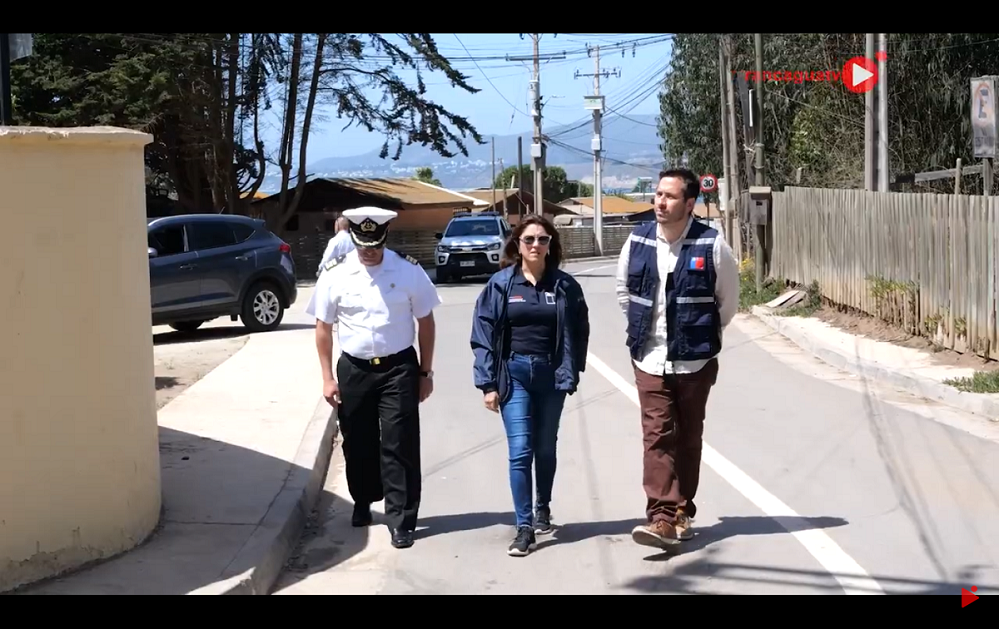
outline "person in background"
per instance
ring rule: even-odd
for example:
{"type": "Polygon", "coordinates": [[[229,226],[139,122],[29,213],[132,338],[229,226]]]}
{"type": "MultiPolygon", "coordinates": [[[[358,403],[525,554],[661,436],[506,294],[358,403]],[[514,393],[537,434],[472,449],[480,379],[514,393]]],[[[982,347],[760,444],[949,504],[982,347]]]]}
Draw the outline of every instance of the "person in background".
{"type": "Polygon", "coordinates": [[[433,309],[441,303],[436,288],[416,259],[385,248],[389,221],[398,215],[393,211],[370,206],[343,212],[350,222],[350,235],[357,249],[328,262],[316,285],[316,341],[323,382],[323,396],[337,411],[342,434],[348,489],[354,502],[352,524],[358,528],[372,523],[371,504],[385,499],[385,513],[394,548],[412,547],[421,498],[422,484],[419,405],[432,394],[435,327],[433,309]],[[341,354],[334,371],[332,356],[332,326],[336,322],[341,354]]]}
{"type": "Polygon", "coordinates": [[[470,341],[474,356],[473,378],[475,387],[483,392],[486,409],[501,413],[507,437],[509,456],[509,478],[516,514],[517,533],[507,552],[512,556],[524,556],[536,548],[536,535],[553,531],[550,505],[556,470],[556,443],[565,396],[575,393],[586,364],[589,336],[588,307],[581,287],[571,275],[559,269],[563,255],[558,233],[550,220],[538,215],[528,215],[515,228],[506,243],[500,267],[481,292],[475,304],[470,341]],[[537,500],[532,501],[532,463],[536,466],[537,500]]]}
{"type": "Polygon", "coordinates": [[[698,177],[687,168],[661,171],[655,199],[655,221],[637,226],[620,252],[617,273],[617,297],[627,319],[627,344],[632,360],[641,411],[644,445],[643,476],[648,524],[634,528],[632,535],[635,543],[667,549],[693,537],[691,522],[697,513],[694,501],[699,482],[703,427],[709,393],[717,378],[723,331],[736,314],[739,303],[739,265],[725,239],[715,230],[692,218],[700,187],[698,177]]]}
{"type": "MultiPolygon", "coordinates": [[[[329,240],[316,274],[317,278],[321,276],[327,265],[331,260],[340,258],[355,249],[355,245],[349,233],[349,222],[347,218],[342,215],[335,220],[335,237],[329,240]]],[[[316,294],[314,290],[305,310],[308,315],[315,317],[316,294]]]]}

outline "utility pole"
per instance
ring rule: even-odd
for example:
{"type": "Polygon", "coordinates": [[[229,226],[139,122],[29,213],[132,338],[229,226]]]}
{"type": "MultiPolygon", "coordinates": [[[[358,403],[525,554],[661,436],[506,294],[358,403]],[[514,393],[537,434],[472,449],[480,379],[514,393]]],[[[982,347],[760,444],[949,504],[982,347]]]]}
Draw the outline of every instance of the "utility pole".
{"type": "MultiPolygon", "coordinates": [[[[754,176],[756,186],[764,186],[764,138],[762,86],[763,67],[762,58],[762,34],[756,33],[755,38],[756,66],[756,108],[757,114],[754,118],[755,125],[754,176]]],[[[761,292],[764,270],[764,244],[766,237],[766,225],[756,225],[755,279],[757,292],[761,292]]]]}
{"type": "Polygon", "coordinates": [[[516,179],[518,188],[518,203],[517,207],[518,211],[518,221],[523,218],[523,211],[522,209],[524,205],[523,196],[524,188],[522,179],[523,171],[523,165],[522,136],[518,135],[517,142],[517,148],[518,152],[517,161],[518,166],[516,179]]]}
{"type": "Polygon", "coordinates": [[[888,143],[889,139],[888,114],[887,69],[886,59],[887,51],[887,34],[882,33],[878,35],[879,41],[879,52],[877,64],[878,68],[878,122],[877,127],[878,149],[878,192],[889,192],[889,156],[888,143]]]}
{"type": "Polygon", "coordinates": [[[10,69],[12,58],[10,42],[10,34],[6,33],[0,33],[0,125],[5,126],[11,126],[13,123],[11,85],[10,86],[11,76],[10,69]]]}
{"type": "MultiPolygon", "coordinates": [[[[543,174],[545,162],[545,148],[542,135],[542,110],[540,80],[540,63],[542,56],[539,51],[540,33],[532,33],[531,37],[533,42],[533,54],[530,58],[522,57],[506,56],[507,61],[525,61],[529,59],[533,61],[533,76],[530,86],[531,113],[534,121],[533,140],[531,147],[532,168],[534,183],[533,189],[534,199],[534,214],[543,214],[543,174]]],[[[545,60],[564,59],[565,53],[554,55],[545,55],[545,60]]]]}
{"type": "Polygon", "coordinates": [[[531,148],[534,183],[534,213],[538,215],[543,214],[543,175],[545,151],[542,136],[542,127],[539,48],[540,33],[532,34],[533,46],[532,113],[534,117],[534,141],[531,148]]]}
{"type": "Polygon", "coordinates": [[[600,80],[601,76],[608,78],[612,76],[620,77],[620,70],[616,68],[612,71],[600,71],[600,50],[599,45],[593,49],[594,53],[595,71],[592,75],[576,72],[574,79],[583,76],[592,76],[594,80],[594,97],[584,99],[584,107],[593,110],[594,135],[591,141],[591,147],[594,157],[594,219],[593,226],[597,252],[598,257],[603,255],[602,172],[602,113],[604,106],[604,99],[600,94],[600,80]]]}
{"type": "MultiPolygon", "coordinates": [[[[729,145],[729,165],[731,177],[727,186],[731,200],[730,205],[733,212],[733,218],[739,214],[741,205],[741,193],[740,164],[739,157],[742,153],[739,143],[736,123],[734,87],[732,76],[731,59],[732,55],[731,40],[729,34],[723,34],[723,47],[725,54],[725,86],[727,106],[729,145]]],[[[740,220],[739,225],[735,227],[735,240],[730,243],[737,248],[737,252],[741,260],[744,253],[740,220]]]]}
{"type": "MultiPolygon", "coordinates": [[[[726,97],[725,82],[729,75],[726,72],[725,50],[723,45],[719,45],[719,80],[720,116],[723,160],[723,175],[726,183],[726,187],[731,186],[731,174],[729,160],[729,138],[727,124],[726,97]]],[[[725,238],[732,246],[733,240],[733,229],[732,208],[727,197],[727,191],[722,191],[719,185],[719,206],[725,206],[725,238]]]]}
{"type": "MultiPolygon", "coordinates": [[[[876,90],[870,90],[865,93],[865,186],[868,191],[874,191],[878,189],[878,178],[876,174],[877,166],[877,134],[875,114],[876,104],[876,90]]],[[[865,54],[868,59],[873,59],[875,55],[875,37],[873,33],[867,33],[866,37],[865,54]]]]}
{"type": "Polygon", "coordinates": [[[492,208],[494,212],[496,209],[496,180],[495,157],[495,139],[494,135],[491,139],[491,154],[492,176],[492,208]]]}

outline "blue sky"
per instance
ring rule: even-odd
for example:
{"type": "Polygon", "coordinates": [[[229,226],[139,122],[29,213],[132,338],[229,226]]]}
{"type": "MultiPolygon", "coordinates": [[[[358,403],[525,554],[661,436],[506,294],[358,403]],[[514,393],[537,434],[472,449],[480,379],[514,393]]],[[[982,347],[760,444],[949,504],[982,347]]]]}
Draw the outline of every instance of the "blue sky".
{"type": "MultiPolygon", "coordinates": [[[[566,59],[541,62],[541,90],[545,103],[543,124],[552,125],[577,123],[589,117],[589,112],[583,109],[583,97],[593,91],[593,77],[574,78],[575,73],[594,73],[594,58],[586,56],[586,46],[601,46],[601,70],[620,70],[620,77],[601,78],[601,91],[609,108],[624,107],[627,114],[658,114],[657,90],[651,89],[653,81],[661,81],[671,50],[665,34],[543,34],[539,45],[541,56],[566,52],[566,59]]],[[[531,38],[515,34],[431,34],[444,56],[455,59],[453,65],[469,77],[469,83],[482,90],[475,95],[452,87],[440,73],[425,76],[429,98],[456,114],[466,116],[484,137],[524,132],[533,128],[528,106],[528,90],[532,72],[532,62],[505,61],[504,56],[531,56],[533,49],[531,38]]],[[[356,155],[380,148],[384,136],[354,127],[341,131],[343,123],[332,117],[314,129],[309,141],[308,162],[313,162],[327,157],[356,155]]],[[[279,125],[271,123],[264,142],[273,150],[277,145],[279,125]]],[[[404,79],[416,76],[403,74],[404,79]]]]}

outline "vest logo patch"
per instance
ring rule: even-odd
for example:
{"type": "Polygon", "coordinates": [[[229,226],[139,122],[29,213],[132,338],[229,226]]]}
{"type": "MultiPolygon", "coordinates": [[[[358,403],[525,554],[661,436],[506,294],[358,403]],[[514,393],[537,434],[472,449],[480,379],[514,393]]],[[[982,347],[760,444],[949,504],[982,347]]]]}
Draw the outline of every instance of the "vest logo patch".
{"type": "Polygon", "coordinates": [[[692,270],[703,270],[705,267],[705,257],[691,257],[689,268],[692,270]]]}
{"type": "Polygon", "coordinates": [[[508,303],[522,303],[526,301],[524,297],[520,295],[513,295],[508,298],[508,303]]]}

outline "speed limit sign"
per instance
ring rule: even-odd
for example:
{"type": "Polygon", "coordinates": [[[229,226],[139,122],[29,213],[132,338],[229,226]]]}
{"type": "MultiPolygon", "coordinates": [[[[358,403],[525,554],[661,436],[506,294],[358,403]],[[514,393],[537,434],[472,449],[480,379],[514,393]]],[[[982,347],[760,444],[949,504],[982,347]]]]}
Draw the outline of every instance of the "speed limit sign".
{"type": "Polygon", "coordinates": [[[706,174],[701,177],[700,182],[702,192],[714,192],[717,188],[717,180],[715,176],[711,174],[706,174]]]}

